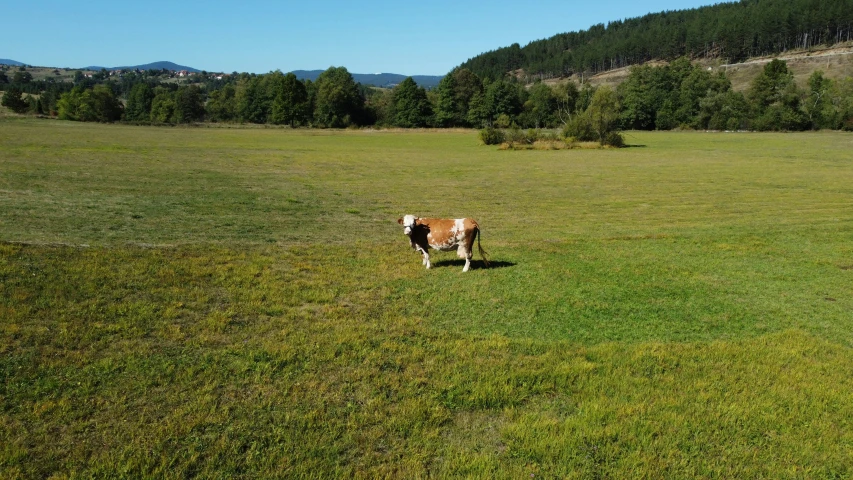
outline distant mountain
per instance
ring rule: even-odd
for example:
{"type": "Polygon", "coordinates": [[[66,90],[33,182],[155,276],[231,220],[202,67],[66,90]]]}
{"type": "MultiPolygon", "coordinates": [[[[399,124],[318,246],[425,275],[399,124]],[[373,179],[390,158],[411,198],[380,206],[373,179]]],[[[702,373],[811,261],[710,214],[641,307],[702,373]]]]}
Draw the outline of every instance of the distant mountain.
{"type": "Polygon", "coordinates": [[[90,66],[84,67],[83,70],[99,70],[103,69],[110,70],[131,70],[135,69],[144,70],[160,70],[164,69],[178,71],[185,70],[189,72],[193,72],[198,73],[200,70],[190,67],[180,65],[167,61],[160,61],[142,65],[112,67],[90,66]]]}
{"type": "Polygon", "coordinates": [[[21,66],[26,64],[23,64],[23,63],[8,59],[0,59],[0,64],[8,65],[13,66],[21,66]]]}
{"type": "MultiPolygon", "coordinates": [[[[389,73],[365,74],[351,73],[355,81],[364,85],[371,85],[379,87],[391,87],[400,83],[409,76],[404,75],[389,73]]],[[[415,75],[411,77],[419,86],[427,89],[436,87],[444,76],[415,75]]],[[[315,81],[324,70],[314,70],[310,71],[300,70],[292,71],[300,80],[307,80],[315,81]]]]}

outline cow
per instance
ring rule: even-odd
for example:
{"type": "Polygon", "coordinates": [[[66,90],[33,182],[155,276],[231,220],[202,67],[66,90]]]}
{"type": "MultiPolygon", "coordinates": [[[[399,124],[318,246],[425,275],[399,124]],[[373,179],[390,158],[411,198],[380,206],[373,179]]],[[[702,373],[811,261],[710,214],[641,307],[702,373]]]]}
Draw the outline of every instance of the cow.
{"type": "Polygon", "coordinates": [[[473,254],[473,247],[475,240],[484,263],[488,268],[489,263],[479,241],[479,226],[475,220],[469,218],[453,219],[419,218],[413,215],[407,215],[398,219],[398,223],[404,226],[404,234],[409,237],[412,248],[423,255],[423,263],[427,269],[431,268],[430,257],[427,249],[431,248],[442,251],[449,251],[455,248],[459,257],[465,259],[464,273],[468,271],[473,254]]]}

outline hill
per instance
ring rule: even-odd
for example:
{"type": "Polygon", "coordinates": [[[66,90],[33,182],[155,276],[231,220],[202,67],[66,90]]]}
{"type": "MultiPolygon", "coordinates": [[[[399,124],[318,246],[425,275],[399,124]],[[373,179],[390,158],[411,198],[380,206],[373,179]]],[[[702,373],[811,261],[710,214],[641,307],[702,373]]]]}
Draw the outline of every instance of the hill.
{"type": "Polygon", "coordinates": [[[500,78],[511,72],[527,79],[564,77],[582,73],[593,74],[657,60],[670,60],[682,56],[698,59],[717,59],[725,63],[737,63],[752,57],[774,55],[794,49],[804,49],[853,40],[853,0],[742,0],[734,3],[722,3],[700,8],[664,12],[592,26],[587,30],[559,34],[549,38],[532,42],[522,48],[518,43],[482,54],[466,61],[458,68],[467,68],[481,77],[500,78]]]}
{"type": "Polygon", "coordinates": [[[8,59],[0,59],[0,65],[20,66],[24,65],[23,63],[16,61],[8,59]]]}
{"type": "MultiPolygon", "coordinates": [[[[776,58],[785,61],[797,84],[805,86],[808,78],[814,71],[821,70],[826,78],[837,80],[853,77],[853,41],[844,44],[827,48],[816,48],[800,51],[790,51],[783,54],[751,58],[739,63],[725,64],[718,61],[699,59],[694,61],[714,72],[722,71],[729,78],[735,91],[746,91],[752,82],[761,72],[765,64],[776,58]]],[[[596,86],[603,85],[616,86],[626,80],[630,73],[630,67],[624,67],[582,77],[578,73],[568,78],[578,83],[585,82],[596,86]]],[[[549,84],[557,84],[564,79],[554,78],[543,81],[549,84]]],[[[647,63],[653,65],[666,64],[666,62],[655,61],[647,63]]]]}
{"type": "Polygon", "coordinates": [[[160,61],[141,65],[111,67],[91,66],[84,67],[83,70],[99,70],[103,69],[110,70],[130,70],[134,69],[145,70],[162,70],[162,69],[178,71],[185,70],[191,72],[199,72],[202,71],[194,68],[176,64],[168,61],[160,61]]]}
{"type": "MultiPolygon", "coordinates": [[[[408,76],[400,74],[388,73],[366,74],[350,73],[356,82],[366,85],[371,85],[379,87],[391,87],[398,84],[407,78],[408,76]]],[[[411,77],[418,85],[424,88],[435,88],[444,76],[415,75],[411,77]]],[[[313,70],[309,71],[303,70],[296,70],[292,72],[301,80],[308,80],[315,81],[324,70],[313,70]]]]}

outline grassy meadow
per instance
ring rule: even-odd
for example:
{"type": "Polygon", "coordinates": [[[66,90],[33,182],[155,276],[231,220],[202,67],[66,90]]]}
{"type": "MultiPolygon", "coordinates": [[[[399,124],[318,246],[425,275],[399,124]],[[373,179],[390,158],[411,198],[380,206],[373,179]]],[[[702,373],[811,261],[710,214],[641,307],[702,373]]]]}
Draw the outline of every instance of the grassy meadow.
{"type": "Polygon", "coordinates": [[[0,117],[0,478],[423,478],[853,478],[853,135],[837,133],[769,134],[672,132],[628,133],[629,149],[506,152],[480,145],[474,131],[334,131],[245,128],[151,128],[0,117]],[[467,274],[453,252],[434,255],[433,270],[425,270],[395,220],[405,214],[477,218],[493,267],[485,269],[478,256],[467,274]]]}

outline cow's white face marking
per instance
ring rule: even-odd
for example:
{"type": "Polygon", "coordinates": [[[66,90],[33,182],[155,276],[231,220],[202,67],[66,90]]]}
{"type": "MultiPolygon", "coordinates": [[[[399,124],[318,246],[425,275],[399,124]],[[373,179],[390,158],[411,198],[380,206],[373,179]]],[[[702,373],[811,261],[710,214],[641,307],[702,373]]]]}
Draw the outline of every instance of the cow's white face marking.
{"type": "Polygon", "coordinates": [[[410,235],[415,225],[416,217],[413,215],[406,215],[403,217],[404,233],[406,235],[410,235]]]}

